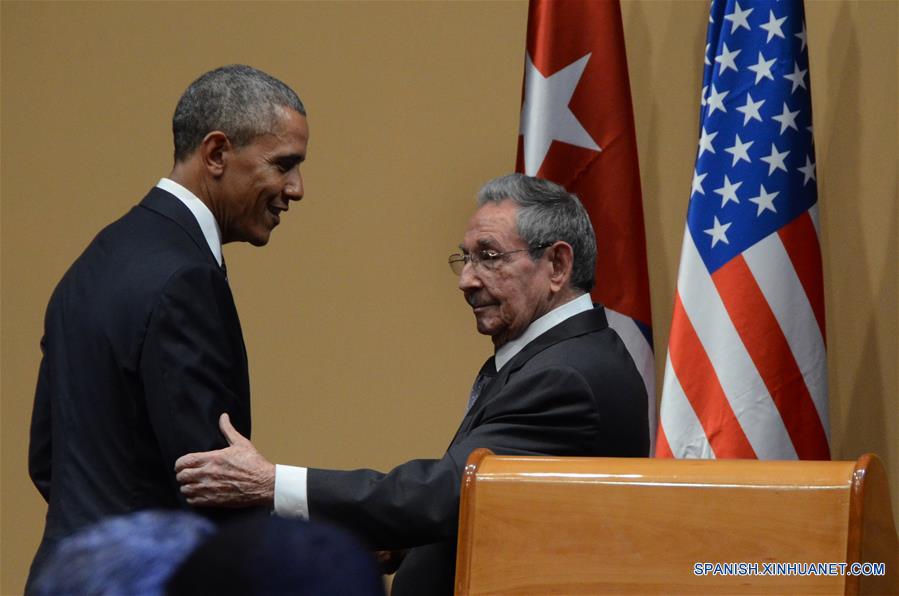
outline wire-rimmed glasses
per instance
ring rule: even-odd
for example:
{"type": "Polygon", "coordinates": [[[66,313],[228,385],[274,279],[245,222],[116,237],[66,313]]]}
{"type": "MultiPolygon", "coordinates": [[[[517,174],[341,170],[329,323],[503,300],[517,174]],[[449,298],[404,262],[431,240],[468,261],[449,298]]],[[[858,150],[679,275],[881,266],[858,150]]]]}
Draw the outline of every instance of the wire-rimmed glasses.
{"type": "Polygon", "coordinates": [[[552,245],[554,242],[545,242],[536,246],[508,251],[498,251],[491,249],[483,249],[469,254],[455,253],[449,256],[448,261],[451,270],[457,275],[461,275],[467,263],[471,263],[473,267],[478,267],[484,270],[491,271],[495,270],[505,261],[508,256],[516,253],[536,251],[544,249],[552,245]]]}

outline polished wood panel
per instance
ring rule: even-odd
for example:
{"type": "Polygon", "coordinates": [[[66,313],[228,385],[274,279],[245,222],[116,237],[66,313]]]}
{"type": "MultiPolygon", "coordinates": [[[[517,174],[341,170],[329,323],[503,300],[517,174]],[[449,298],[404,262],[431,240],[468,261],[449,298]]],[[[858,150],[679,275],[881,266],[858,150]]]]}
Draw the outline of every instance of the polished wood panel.
{"type": "Polygon", "coordinates": [[[866,562],[886,562],[887,576],[857,576],[847,578],[847,593],[874,594],[899,594],[899,543],[892,513],[888,482],[885,469],[880,459],[870,453],[859,458],[854,471],[851,497],[847,560],[866,562]]]}
{"type": "Polygon", "coordinates": [[[480,449],[471,456],[463,482],[456,584],[457,594],[728,593],[883,593],[895,588],[897,543],[883,467],[874,455],[855,462],[826,462],[515,457],[498,457],[480,449]],[[853,578],[823,575],[696,575],[695,563],[773,563],[839,563],[856,561],[885,562],[892,575],[886,578],[853,578]]]}

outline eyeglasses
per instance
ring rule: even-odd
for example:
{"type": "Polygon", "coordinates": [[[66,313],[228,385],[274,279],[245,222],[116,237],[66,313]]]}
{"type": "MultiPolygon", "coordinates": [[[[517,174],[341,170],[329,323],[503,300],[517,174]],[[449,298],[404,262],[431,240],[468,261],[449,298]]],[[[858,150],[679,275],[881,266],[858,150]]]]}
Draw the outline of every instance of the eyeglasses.
{"type": "Polygon", "coordinates": [[[491,249],[484,249],[473,253],[465,254],[455,253],[449,256],[448,262],[451,269],[456,275],[461,275],[467,262],[475,266],[487,271],[493,271],[499,268],[500,264],[505,261],[507,256],[517,253],[543,250],[551,245],[555,242],[545,242],[536,246],[527,248],[501,252],[491,249]]]}

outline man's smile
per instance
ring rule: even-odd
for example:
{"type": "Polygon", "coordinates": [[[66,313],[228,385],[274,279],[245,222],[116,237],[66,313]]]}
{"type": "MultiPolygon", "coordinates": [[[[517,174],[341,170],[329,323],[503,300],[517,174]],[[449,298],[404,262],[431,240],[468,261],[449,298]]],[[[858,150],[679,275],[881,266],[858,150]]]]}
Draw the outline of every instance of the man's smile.
{"type": "Polygon", "coordinates": [[[280,208],[271,204],[267,206],[267,210],[272,216],[274,220],[275,225],[278,225],[280,222],[280,212],[285,211],[288,209],[280,208]]]}

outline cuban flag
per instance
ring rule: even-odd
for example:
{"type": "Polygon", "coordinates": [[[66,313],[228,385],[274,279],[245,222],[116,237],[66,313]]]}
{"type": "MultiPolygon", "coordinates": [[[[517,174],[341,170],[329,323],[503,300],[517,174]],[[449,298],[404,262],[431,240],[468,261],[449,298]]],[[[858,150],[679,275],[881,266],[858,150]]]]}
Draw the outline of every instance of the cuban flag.
{"type": "Polygon", "coordinates": [[[656,408],[650,301],[642,201],[634,124],[620,7],[617,0],[531,0],[529,7],[525,69],[516,171],[554,181],[580,197],[596,229],[597,248],[596,285],[591,298],[604,305],[609,323],[621,336],[644,380],[649,401],[650,437],[655,438],[656,408]]]}

